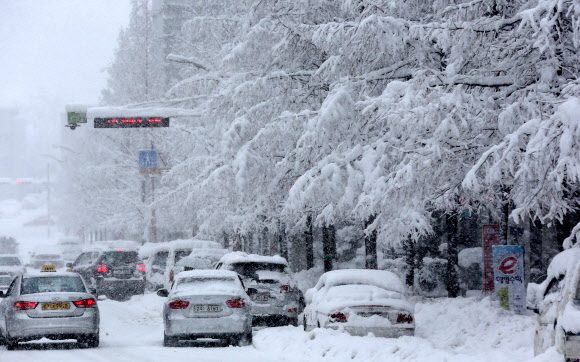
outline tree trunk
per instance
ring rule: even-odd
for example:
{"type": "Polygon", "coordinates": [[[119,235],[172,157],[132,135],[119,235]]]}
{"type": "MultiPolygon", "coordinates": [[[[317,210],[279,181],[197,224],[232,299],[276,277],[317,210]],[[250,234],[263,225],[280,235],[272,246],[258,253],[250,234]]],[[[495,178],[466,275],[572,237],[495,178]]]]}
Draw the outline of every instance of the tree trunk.
{"type": "MultiPolygon", "coordinates": [[[[365,233],[365,269],[378,269],[377,258],[377,234],[376,229],[369,233],[365,233]]],[[[371,215],[367,220],[365,224],[365,231],[374,221],[377,215],[371,215]]]]}
{"type": "Polygon", "coordinates": [[[279,221],[278,224],[278,243],[280,254],[281,256],[287,260],[288,260],[288,250],[287,237],[285,227],[285,225],[279,221]]]}
{"type": "Polygon", "coordinates": [[[405,277],[405,281],[408,286],[412,287],[414,284],[415,259],[415,244],[412,239],[408,238],[403,244],[405,252],[405,258],[408,269],[405,277]]]}
{"type": "Polygon", "coordinates": [[[453,298],[457,297],[459,292],[458,277],[457,273],[458,257],[457,242],[458,244],[457,231],[457,214],[453,213],[452,215],[448,215],[446,222],[447,226],[448,244],[447,276],[447,285],[448,297],[453,298]]]}
{"type": "Polygon", "coordinates": [[[306,263],[306,269],[310,269],[314,267],[314,247],[312,218],[312,214],[308,214],[306,222],[305,241],[306,263]]]}
{"type": "Polygon", "coordinates": [[[335,229],[334,225],[327,226],[323,224],[322,231],[322,239],[324,259],[324,271],[327,272],[333,270],[333,259],[335,259],[336,242],[335,237],[335,229]]]}
{"type": "Polygon", "coordinates": [[[229,237],[227,233],[228,232],[223,231],[223,245],[224,249],[228,249],[229,251],[229,237]]]}

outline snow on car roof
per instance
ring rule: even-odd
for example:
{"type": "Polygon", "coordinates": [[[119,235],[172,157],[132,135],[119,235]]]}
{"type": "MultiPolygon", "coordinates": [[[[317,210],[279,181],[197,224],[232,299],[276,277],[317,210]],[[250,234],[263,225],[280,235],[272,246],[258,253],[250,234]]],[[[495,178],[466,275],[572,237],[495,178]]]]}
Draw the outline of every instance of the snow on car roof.
{"type": "Polygon", "coordinates": [[[472,248],[466,248],[460,251],[458,255],[458,265],[464,268],[467,268],[473,264],[480,263],[481,265],[483,258],[483,254],[482,247],[474,247],[472,248]]]}
{"type": "Polygon", "coordinates": [[[93,244],[83,249],[85,251],[105,251],[116,250],[133,251],[137,251],[139,246],[137,242],[129,240],[109,240],[105,241],[97,241],[93,244]]]}
{"type": "Polygon", "coordinates": [[[388,271],[382,270],[356,269],[344,269],[327,272],[321,276],[315,288],[318,290],[324,287],[330,287],[339,285],[362,284],[373,285],[385,289],[401,293],[404,291],[404,287],[400,279],[393,273],[388,271]]]}
{"type": "Polygon", "coordinates": [[[194,239],[179,239],[167,242],[159,243],[146,243],[139,248],[139,258],[147,258],[160,251],[166,251],[182,249],[223,249],[220,243],[214,241],[197,239],[193,238],[194,239]]]}
{"type": "Polygon", "coordinates": [[[194,248],[190,254],[189,253],[189,257],[196,257],[201,258],[206,257],[221,258],[221,257],[229,252],[227,249],[218,248],[194,248]]]}
{"type": "Polygon", "coordinates": [[[53,277],[57,276],[72,277],[80,277],[79,273],[73,272],[60,271],[52,272],[43,272],[39,270],[30,270],[23,274],[23,278],[34,277],[53,277]]]}
{"type": "Polygon", "coordinates": [[[548,275],[548,279],[562,275],[567,274],[571,271],[577,268],[580,263],[580,248],[572,248],[563,251],[554,256],[553,260],[550,263],[547,271],[548,275]]]}
{"type": "Polygon", "coordinates": [[[185,271],[178,273],[176,279],[187,278],[221,278],[228,277],[237,278],[238,274],[235,272],[227,270],[216,270],[212,269],[210,270],[197,270],[185,271]]]}
{"type": "Polygon", "coordinates": [[[254,254],[248,254],[244,252],[232,252],[225,255],[220,259],[220,263],[229,264],[249,262],[268,263],[278,264],[288,266],[288,262],[285,259],[278,255],[272,256],[265,256],[254,254]]]}

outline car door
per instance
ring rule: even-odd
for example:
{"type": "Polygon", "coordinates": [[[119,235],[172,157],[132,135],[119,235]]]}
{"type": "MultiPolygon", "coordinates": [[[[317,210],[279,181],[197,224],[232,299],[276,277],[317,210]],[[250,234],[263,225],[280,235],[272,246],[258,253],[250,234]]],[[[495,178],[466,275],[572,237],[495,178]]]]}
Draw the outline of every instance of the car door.
{"type": "Polygon", "coordinates": [[[564,275],[552,278],[547,287],[539,307],[539,313],[537,318],[538,326],[538,332],[535,337],[534,344],[534,350],[536,355],[542,353],[555,344],[555,334],[557,322],[558,310],[558,305],[562,298],[562,287],[564,283],[564,275]]]}
{"type": "Polygon", "coordinates": [[[7,314],[10,311],[14,301],[14,295],[19,278],[17,275],[12,281],[6,293],[4,298],[1,299],[0,304],[0,333],[1,337],[6,335],[6,318],[7,314]]]}

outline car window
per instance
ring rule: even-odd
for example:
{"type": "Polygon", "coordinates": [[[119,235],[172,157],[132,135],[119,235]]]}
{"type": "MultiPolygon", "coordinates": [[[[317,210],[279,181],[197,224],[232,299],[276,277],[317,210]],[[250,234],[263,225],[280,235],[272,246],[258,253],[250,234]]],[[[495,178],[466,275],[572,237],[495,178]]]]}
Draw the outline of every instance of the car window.
{"type": "Polygon", "coordinates": [[[80,255],[74,263],[76,265],[85,265],[90,264],[91,260],[91,253],[84,253],[80,255]]]}
{"type": "Polygon", "coordinates": [[[74,276],[57,276],[53,277],[38,277],[22,278],[21,294],[32,294],[50,292],[86,292],[84,285],[80,277],[74,276]]]}
{"type": "Polygon", "coordinates": [[[14,279],[11,283],[6,293],[6,296],[11,296],[13,294],[16,283],[17,278],[14,278],[14,279]]]}
{"type": "Polygon", "coordinates": [[[559,292],[561,289],[561,282],[564,278],[564,276],[563,275],[558,278],[553,278],[548,285],[544,294],[544,296],[546,296],[550,294],[559,292]]]}
{"type": "Polygon", "coordinates": [[[281,273],[285,273],[285,266],[281,264],[272,263],[250,262],[245,262],[243,263],[237,263],[231,264],[230,269],[245,277],[252,278],[258,278],[256,271],[272,271],[281,273]]]}
{"type": "Polygon", "coordinates": [[[21,262],[19,258],[17,257],[7,256],[4,256],[0,257],[0,266],[21,266],[21,262]]]}
{"type": "Polygon", "coordinates": [[[138,262],[138,256],[137,252],[132,251],[128,252],[122,251],[116,251],[112,252],[108,252],[104,254],[104,263],[107,265],[115,265],[130,264],[134,264],[138,262]]]}
{"type": "Polygon", "coordinates": [[[164,252],[160,252],[156,253],[152,262],[152,265],[157,266],[164,268],[165,268],[167,264],[167,260],[169,253],[168,251],[162,251],[164,252]]]}
{"type": "Polygon", "coordinates": [[[580,300],[580,280],[579,278],[578,284],[576,288],[575,296],[574,297],[575,301],[579,302],[580,300]]]}
{"type": "Polygon", "coordinates": [[[186,278],[181,278],[177,280],[176,290],[194,290],[197,292],[207,290],[217,291],[218,290],[226,290],[228,291],[236,287],[235,279],[231,277],[230,278],[224,277],[215,277],[211,278],[197,277],[188,277],[186,278]]]}

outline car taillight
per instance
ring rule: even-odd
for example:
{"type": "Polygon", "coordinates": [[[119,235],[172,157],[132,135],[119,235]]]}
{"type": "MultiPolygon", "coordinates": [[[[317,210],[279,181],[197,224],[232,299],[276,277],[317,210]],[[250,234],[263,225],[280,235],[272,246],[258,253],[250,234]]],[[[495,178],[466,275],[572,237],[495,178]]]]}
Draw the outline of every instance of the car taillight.
{"type": "Polygon", "coordinates": [[[413,318],[412,315],[406,314],[399,314],[397,318],[397,323],[411,323],[413,322],[413,318]]]}
{"type": "Polygon", "coordinates": [[[169,278],[169,282],[173,282],[174,280],[174,270],[172,270],[174,269],[170,270],[169,278]]]}
{"type": "Polygon", "coordinates": [[[92,308],[96,307],[96,303],[95,299],[90,298],[88,299],[84,299],[71,302],[78,308],[92,308]]]}
{"type": "Polygon", "coordinates": [[[234,300],[227,300],[226,303],[229,308],[241,308],[245,307],[246,303],[245,303],[244,299],[236,299],[234,300]]]}
{"type": "Polygon", "coordinates": [[[347,320],[347,318],[345,314],[341,313],[334,313],[329,315],[331,322],[346,322],[347,320]]]}
{"type": "Polygon", "coordinates": [[[141,263],[138,267],[140,272],[144,272],[146,271],[146,267],[145,264],[141,263]]]}
{"type": "Polygon", "coordinates": [[[169,303],[169,307],[172,309],[184,309],[188,307],[189,306],[189,302],[188,301],[176,300],[169,303]]]}
{"type": "Polygon", "coordinates": [[[26,310],[35,309],[38,304],[38,302],[18,301],[13,304],[13,310],[26,310]]]}
{"type": "Polygon", "coordinates": [[[297,311],[297,308],[290,308],[292,309],[288,309],[289,314],[290,313],[293,313],[297,311]]]}
{"type": "Polygon", "coordinates": [[[280,286],[280,292],[295,292],[296,290],[296,288],[292,287],[289,285],[284,285],[280,286]]]}
{"type": "Polygon", "coordinates": [[[97,268],[97,272],[100,273],[106,273],[108,271],[108,267],[105,265],[99,264],[97,268]]]}

